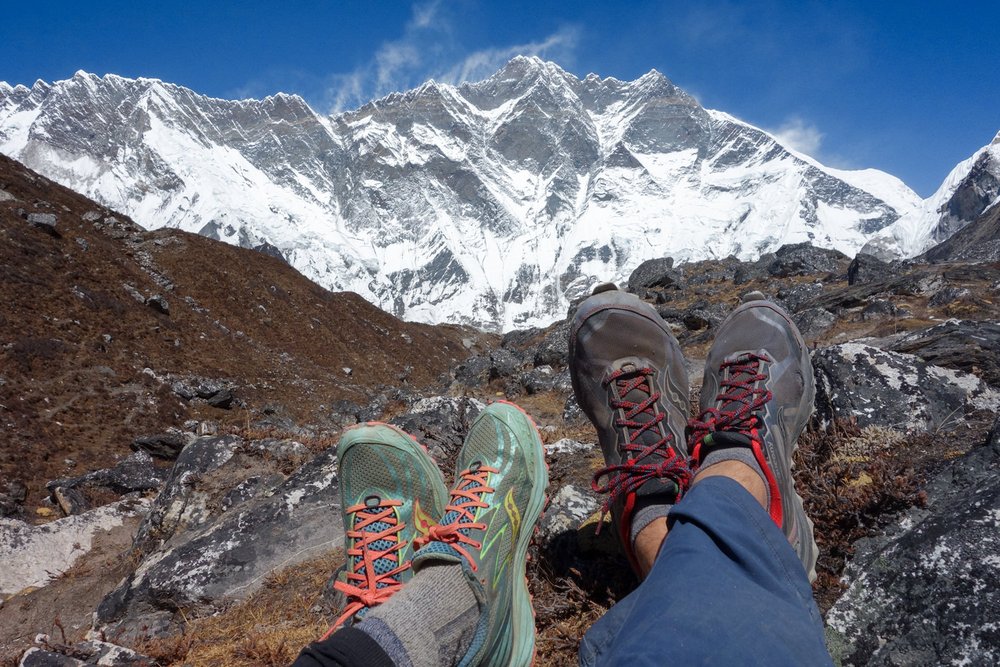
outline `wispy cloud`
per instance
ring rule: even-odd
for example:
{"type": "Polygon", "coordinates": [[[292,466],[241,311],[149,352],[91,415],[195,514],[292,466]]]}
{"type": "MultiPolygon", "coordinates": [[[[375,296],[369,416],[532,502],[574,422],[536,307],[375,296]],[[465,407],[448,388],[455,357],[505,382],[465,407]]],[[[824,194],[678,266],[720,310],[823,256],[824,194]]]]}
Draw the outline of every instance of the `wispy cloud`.
{"type": "Polygon", "coordinates": [[[532,42],[505,47],[484,49],[469,54],[458,64],[435,78],[445,83],[458,84],[463,82],[479,80],[491,74],[516,55],[536,56],[546,59],[556,60],[565,65],[571,60],[579,38],[579,29],[573,25],[563,28],[540,41],[532,42]]]}
{"type": "Polygon", "coordinates": [[[330,76],[319,101],[329,112],[338,112],[359,106],[372,99],[414,87],[429,79],[452,84],[479,80],[491,74],[516,55],[533,55],[558,61],[565,66],[570,66],[579,40],[579,27],[565,26],[539,40],[516,44],[492,46],[470,52],[460,45],[452,28],[452,19],[441,0],[414,4],[410,18],[398,39],[383,42],[367,62],[350,72],[330,76]]]}
{"type": "Polygon", "coordinates": [[[799,152],[818,159],[824,135],[815,125],[808,123],[800,117],[794,116],[789,118],[778,128],[770,131],[782,144],[799,152]]]}

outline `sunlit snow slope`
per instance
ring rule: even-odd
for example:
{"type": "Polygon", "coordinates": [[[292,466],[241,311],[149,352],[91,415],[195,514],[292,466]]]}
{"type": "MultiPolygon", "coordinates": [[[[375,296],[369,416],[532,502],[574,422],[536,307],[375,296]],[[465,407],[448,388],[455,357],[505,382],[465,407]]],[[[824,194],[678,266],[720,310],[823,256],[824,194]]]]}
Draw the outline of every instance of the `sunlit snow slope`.
{"type": "Polygon", "coordinates": [[[268,243],[307,276],[328,288],[352,290],[405,319],[462,322],[499,330],[547,323],[565,314],[568,301],[602,280],[622,281],[644,259],[671,255],[679,261],[731,255],[750,259],[788,243],[807,241],[853,254],[869,240],[920,208],[921,200],[897,179],[878,171],[838,172],[787,149],[765,132],[720,112],[707,110],[657,71],[630,82],[591,75],[581,80],[539,59],[518,57],[485,81],[456,87],[430,83],[334,117],[321,117],[296,96],[279,95],[256,102],[212,99],[161,81],[79,73],[67,81],[12,87],[0,83],[0,150],[47,176],[127,214],[149,228],[172,226],[253,248],[268,243]]]}

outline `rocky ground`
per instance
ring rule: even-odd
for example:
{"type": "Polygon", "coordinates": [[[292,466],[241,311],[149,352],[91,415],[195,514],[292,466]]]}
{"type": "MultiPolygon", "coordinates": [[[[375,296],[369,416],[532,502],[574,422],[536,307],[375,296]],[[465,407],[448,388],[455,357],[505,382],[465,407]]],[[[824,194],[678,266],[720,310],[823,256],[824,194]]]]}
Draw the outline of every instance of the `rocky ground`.
{"type": "MultiPolygon", "coordinates": [[[[567,323],[500,336],[399,322],[351,295],[321,291],[275,258],[176,232],[145,233],[128,221],[0,157],[0,216],[3,238],[0,379],[0,560],[9,565],[0,575],[0,664],[47,665],[113,664],[284,665],[337,614],[325,581],[343,560],[333,445],[342,426],[370,419],[386,419],[417,435],[448,475],[468,424],[488,400],[513,399],[535,416],[547,446],[551,497],[528,568],[539,633],[538,663],[574,665],[577,642],[588,625],[636,585],[609,529],[598,532],[601,519],[589,479],[602,464],[593,431],[574,403],[566,363],[567,323]]],[[[730,259],[675,266],[667,257],[638,266],[626,287],[652,303],[682,341],[696,402],[704,359],[716,328],[744,293],[759,289],[790,311],[812,347],[818,387],[816,417],[800,443],[795,475],[816,527],[821,553],[815,591],[827,620],[829,645],[842,664],[995,664],[1000,658],[1000,545],[995,538],[1000,520],[1000,441],[993,418],[1000,399],[999,265],[994,257],[935,257],[936,262],[891,263],[802,246],[787,246],[753,264],[730,259]]]]}

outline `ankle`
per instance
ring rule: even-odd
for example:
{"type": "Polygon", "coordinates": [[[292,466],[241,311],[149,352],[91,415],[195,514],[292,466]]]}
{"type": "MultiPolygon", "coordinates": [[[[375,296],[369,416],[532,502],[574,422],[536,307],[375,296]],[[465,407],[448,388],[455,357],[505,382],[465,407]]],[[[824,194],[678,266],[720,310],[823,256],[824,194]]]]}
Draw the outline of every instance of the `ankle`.
{"type": "Polygon", "coordinates": [[[637,533],[633,541],[633,550],[639,570],[638,575],[643,580],[651,569],[659,553],[668,531],[666,518],[656,518],[637,533]]]}
{"type": "Polygon", "coordinates": [[[767,487],[760,473],[741,461],[729,459],[720,461],[711,465],[702,467],[695,476],[692,485],[696,485],[702,480],[709,477],[720,476],[729,478],[741,485],[766,509],[768,505],[768,498],[767,487]]]}

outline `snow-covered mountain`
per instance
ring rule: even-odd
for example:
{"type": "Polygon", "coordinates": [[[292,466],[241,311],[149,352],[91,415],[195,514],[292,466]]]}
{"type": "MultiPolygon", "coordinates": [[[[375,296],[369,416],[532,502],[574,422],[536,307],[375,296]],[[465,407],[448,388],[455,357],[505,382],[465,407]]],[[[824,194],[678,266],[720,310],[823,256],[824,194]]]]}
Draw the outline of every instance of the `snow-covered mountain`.
{"type": "Polygon", "coordinates": [[[937,191],[917,208],[905,214],[894,224],[881,230],[864,248],[876,255],[913,257],[946,240],[1000,202],[1000,131],[989,144],[977,151],[969,158],[961,162],[951,171],[937,191]]]}
{"type": "Polygon", "coordinates": [[[787,243],[806,241],[852,254],[883,229],[902,230],[898,223],[921,209],[921,199],[896,178],[874,170],[847,172],[830,169],[781,145],[772,135],[721,112],[706,109],[655,70],[630,83],[591,75],[581,80],[538,58],[517,57],[485,81],[455,87],[431,82],[334,117],[319,116],[300,97],[285,95],[242,101],[216,100],[161,81],[79,73],[67,81],[14,87],[0,83],[0,151],[68,186],[129,215],[147,228],[173,226],[250,247],[272,246],[305,275],[328,288],[352,290],[407,320],[464,322],[498,330],[546,323],[564,314],[569,301],[602,280],[624,280],[642,260],[670,255],[679,261],[734,255],[747,260],[787,243]]]}

